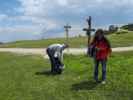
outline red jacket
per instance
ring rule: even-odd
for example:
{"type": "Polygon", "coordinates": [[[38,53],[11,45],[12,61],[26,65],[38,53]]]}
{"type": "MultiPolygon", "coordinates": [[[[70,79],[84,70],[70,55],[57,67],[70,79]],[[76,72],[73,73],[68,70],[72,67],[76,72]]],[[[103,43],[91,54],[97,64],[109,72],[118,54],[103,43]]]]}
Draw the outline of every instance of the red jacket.
{"type": "Polygon", "coordinates": [[[96,59],[99,60],[107,59],[109,54],[110,54],[112,50],[111,49],[109,45],[106,41],[102,40],[100,41],[95,41],[93,44],[96,46],[94,47],[101,49],[97,51],[96,54],[96,59]]]}

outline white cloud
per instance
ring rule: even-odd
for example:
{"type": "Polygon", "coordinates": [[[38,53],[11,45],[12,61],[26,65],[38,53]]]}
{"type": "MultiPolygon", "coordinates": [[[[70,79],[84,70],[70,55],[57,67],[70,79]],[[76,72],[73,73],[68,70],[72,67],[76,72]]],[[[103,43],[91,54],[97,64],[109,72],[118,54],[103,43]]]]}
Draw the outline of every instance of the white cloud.
{"type": "Polygon", "coordinates": [[[25,33],[38,34],[39,29],[40,31],[39,27],[31,26],[16,26],[12,27],[0,27],[0,33],[5,33],[3,34],[8,33],[16,33],[20,34],[25,33]]]}
{"type": "Polygon", "coordinates": [[[67,6],[68,4],[67,0],[58,0],[56,1],[60,4],[59,5],[63,6],[67,6]]]}
{"type": "Polygon", "coordinates": [[[0,16],[0,23],[4,23],[5,20],[6,22],[6,26],[2,26],[1,24],[0,29],[0,33],[19,33],[17,34],[21,33],[25,33],[38,34],[38,35],[42,33],[42,29],[44,31],[45,28],[45,32],[52,29],[58,28],[57,26],[57,22],[49,19],[45,19],[40,17],[29,16],[25,15],[15,16],[9,16],[2,14],[0,16]]]}
{"type": "MultiPolygon", "coordinates": [[[[21,2],[23,11],[25,15],[37,17],[41,17],[45,18],[50,17],[52,16],[53,18],[55,14],[60,15],[64,14],[65,16],[65,13],[74,13],[87,12],[85,13],[92,11],[92,12],[95,11],[99,11],[99,9],[101,9],[100,11],[104,9],[105,10],[109,10],[111,9],[115,11],[116,10],[121,8],[121,9],[126,7],[126,11],[127,10],[131,9],[133,5],[133,1],[131,0],[18,0],[21,2]]],[[[61,16],[59,17],[64,17],[62,16],[61,16]]],[[[53,19],[51,20],[56,20],[54,19],[53,19]]]]}
{"type": "Polygon", "coordinates": [[[0,17],[0,21],[5,20],[5,19],[12,23],[16,22],[19,22],[17,23],[10,27],[0,28],[0,33],[5,32],[10,33],[14,32],[19,33],[25,32],[24,33],[30,32],[32,34],[40,34],[44,32],[46,32],[50,30],[54,30],[62,28],[63,31],[63,25],[69,22],[73,25],[72,33],[80,33],[82,32],[83,22],[82,24],[80,20],[82,15],[82,22],[88,15],[96,16],[97,17],[98,15],[98,19],[94,19],[97,21],[97,24],[101,17],[101,16],[106,19],[107,18],[111,16],[111,22],[113,18],[113,14],[119,15],[118,13],[122,13],[126,15],[121,16],[121,17],[129,15],[132,15],[133,11],[132,12],[133,4],[133,0],[17,0],[20,2],[21,6],[18,8],[16,9],[23,15],[12,16],[8,16],[5,14],[1,14],[0,17]],[[24,24],[19,23],[20,22],[25,22],[25,24],[23,23],[24,24]],[[110,13],[112,14],[110,15],[106,15],[110,13]]]}
{"type": "Polygon", "coordinates": [[[1,21],[7,18],[8,16],[5,14],[0,14],[0,21],[1,21]]]}

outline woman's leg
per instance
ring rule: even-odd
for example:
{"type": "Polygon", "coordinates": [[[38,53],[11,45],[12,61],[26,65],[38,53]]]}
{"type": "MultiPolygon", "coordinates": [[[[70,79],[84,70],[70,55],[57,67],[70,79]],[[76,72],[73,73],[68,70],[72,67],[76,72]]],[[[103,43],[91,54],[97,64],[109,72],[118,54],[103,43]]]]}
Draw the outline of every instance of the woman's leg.
{"type": "Polygon", "coordinates": [[[98,80],[98,72],[99,60],[96,60],[95,58],[95,65],[94,74],[94,78],[97,82],[98,80]]]}
{"type": "Polygon", "coordinates": [[[105,81],[106,79],[106,70],[107,60],[103,60],[101,61],[102,65],[102,81],[105,81]]]}

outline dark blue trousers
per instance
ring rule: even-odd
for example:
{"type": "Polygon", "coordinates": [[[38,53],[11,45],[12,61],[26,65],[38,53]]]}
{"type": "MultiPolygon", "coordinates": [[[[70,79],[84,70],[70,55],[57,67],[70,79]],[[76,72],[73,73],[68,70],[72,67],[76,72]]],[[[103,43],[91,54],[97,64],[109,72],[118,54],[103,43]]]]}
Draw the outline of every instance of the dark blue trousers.
{"type": "Polygon", "coordinates": [[[49,49],[47,49],[47,53],[49,57],[51,64],[51,72],[54,72],[55,60],[51,50],[49,49]]]}
{"type": "Polygon", "coordinates": [[[102,81],[105,81],[106,79],[106,70],[107,60],[106,59],[102,60],[96,60],[95,58],[95,65],[94,74],[94,78],[97,82],[98,80],[98,74],[99,70],[98,70],[100,63],[102,66],[102,81]]]}
{"type": "Polygon", "coordinates": [[[56,73],[61,73],[62,71],[61,67],[63,66],[63,65],[59,59],[54,57],[54,51],[53,51],[49,49],[47,49],[47,53],[50,59],[51,65],[51,72],[53,73],[58,72],[56,73]]]}

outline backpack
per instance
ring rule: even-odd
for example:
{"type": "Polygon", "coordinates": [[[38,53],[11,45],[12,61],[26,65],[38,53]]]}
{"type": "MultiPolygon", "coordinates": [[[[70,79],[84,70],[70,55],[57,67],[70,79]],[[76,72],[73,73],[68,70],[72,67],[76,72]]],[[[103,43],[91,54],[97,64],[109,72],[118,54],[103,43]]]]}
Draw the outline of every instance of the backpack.
{"type": "Polygon", "coordinates": [[[90,45],[88,48],[87,54],[88,56],[93,58],[94,57],[96,56],[96,50],[94,45],[90,45]]]}

